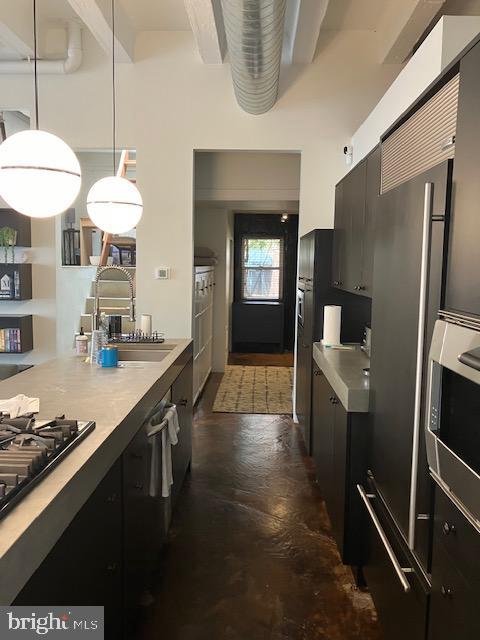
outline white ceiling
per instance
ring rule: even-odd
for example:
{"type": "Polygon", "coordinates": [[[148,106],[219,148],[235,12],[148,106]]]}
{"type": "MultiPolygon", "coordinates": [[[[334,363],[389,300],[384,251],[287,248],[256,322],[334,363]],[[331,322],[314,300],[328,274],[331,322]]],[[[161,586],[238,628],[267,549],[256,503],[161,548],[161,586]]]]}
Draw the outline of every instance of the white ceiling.
{"type": "Polygon", "coordinates": [[[119,0],[133,27],[137,31],[168,30],[166,31],[190,30],[190,25],[183,0],[119,0]]]}
{"type": "MultiPolygon", "coordinates": [[[[385,28],[385,17],[394,22],[407,0],[330,0],[325,18],[321,26],[322,31],[337,31],[362,30],[383,32],[385,28]]],[[[117,0],[132,27],[133,32],[148,31],[182,31],[191,29],[183,0],[117,0]]],[[[39,0],[38,6],[40,37],[44,28],[64,25],[68,19],[79,19],[67,0],[39,0]]],[[[0,24],[3,20],[7,27],[12,23],[14,31],[19,24],[23,26],[22,35],[25,42],[31,46],[31,39],[29,35],[31,28],[31,8],[32,0],[9,0],[2,15],[0,11],[0,24]],[[9,15],[12,11],[17,15],[9,15]]],[[[440,12],[445,14],[480,15],[480,0],[446,0],[440,12]]],[[[0,28],[0,59],[17,59],[21,57],[8,40],[3,40],[0,28]]],[[[0,7],[3,2],[8,0],[0,0],[0,7]]]]}
{"type": "Polygon", "coordinates": [[[327,30],[376,30],[381,23],[384,16],[390,9],[404,0],[330,0],[322,29],[327,30]]]}

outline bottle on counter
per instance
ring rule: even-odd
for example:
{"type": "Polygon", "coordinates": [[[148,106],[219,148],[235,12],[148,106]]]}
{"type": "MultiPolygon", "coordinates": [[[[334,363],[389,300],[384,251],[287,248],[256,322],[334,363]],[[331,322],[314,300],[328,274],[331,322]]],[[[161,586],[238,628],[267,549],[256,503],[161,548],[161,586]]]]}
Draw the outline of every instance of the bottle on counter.
{"type": "Polygon", "coordinates": [[[76,337],[75,342],[75,350],[77,355],[82,356],[88,356],[88,336],[84,335],[83,327],[81,327],[80,332],[76,337]]]}

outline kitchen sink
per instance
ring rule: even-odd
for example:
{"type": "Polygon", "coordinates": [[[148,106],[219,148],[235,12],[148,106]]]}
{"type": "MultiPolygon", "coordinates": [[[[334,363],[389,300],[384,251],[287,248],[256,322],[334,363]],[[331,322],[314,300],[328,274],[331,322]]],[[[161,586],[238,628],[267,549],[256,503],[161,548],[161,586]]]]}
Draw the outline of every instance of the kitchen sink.
{"type": "Polygon", "coordinates": [[[176,344],[169,342],[167,343],[126,343],[117,345],[118,351],[118,358],[119,362],[160,362],[175,348],[176,344]]]}
{"type": "Polygon", "coordinates": [[[169,350],[165,349],[160,350],[160,349],[155,350],[151,349],[118,349],[118,358],[119,362],[160,362],[169,354],[169,350]]]}

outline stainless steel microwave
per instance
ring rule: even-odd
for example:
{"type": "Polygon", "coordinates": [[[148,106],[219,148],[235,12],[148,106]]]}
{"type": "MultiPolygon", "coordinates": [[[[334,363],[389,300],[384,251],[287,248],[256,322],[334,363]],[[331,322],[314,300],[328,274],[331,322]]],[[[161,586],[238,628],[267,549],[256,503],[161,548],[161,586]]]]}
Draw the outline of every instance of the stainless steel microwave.
{"type": "Polygon", "coordinates": [[[432,477],[452,499],[480,532],[480,330],[439,319],[435,325],[429,356],[427,409],[425,430],[428,462],[432,477]]]}

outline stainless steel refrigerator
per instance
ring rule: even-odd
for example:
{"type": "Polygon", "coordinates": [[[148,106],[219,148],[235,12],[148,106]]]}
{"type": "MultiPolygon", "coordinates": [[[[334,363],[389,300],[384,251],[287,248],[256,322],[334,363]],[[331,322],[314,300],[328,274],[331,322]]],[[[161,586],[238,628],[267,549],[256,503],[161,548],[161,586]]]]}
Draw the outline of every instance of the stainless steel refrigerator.
{"type": "Polygon", "coordinates": [[[425,640],[427,617],[433,487],[429,476],[423,437],[428,349],[443,293],[443,269],[448,221],[452,166],[449,160],[381,195],[376,226],[372,317],[371,402],[372,438],[370,442],[368,484],[357,488],[365,505],[365,517],[368,523],[368,546],[364,573],[388,639],[425,640]]]}

